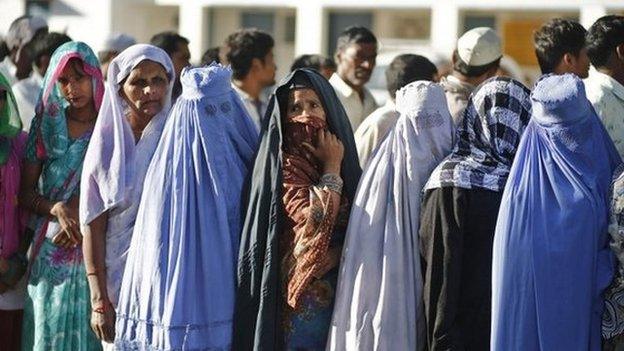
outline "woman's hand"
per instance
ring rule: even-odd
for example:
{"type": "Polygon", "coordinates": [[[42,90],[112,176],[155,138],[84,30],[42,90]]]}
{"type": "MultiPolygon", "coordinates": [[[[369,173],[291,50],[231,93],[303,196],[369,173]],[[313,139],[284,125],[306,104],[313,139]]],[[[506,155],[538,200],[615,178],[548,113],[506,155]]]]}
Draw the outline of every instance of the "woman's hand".
{"type": "Polygon", "coordinates": [[[115,334],[115,325],[116,315],[112,304],[108,301],[102,301],[101,304],[93,306],[90,323],[93,331],[100,340],[110,343],[114,342],[115,334]]]}
{"type": "Polygon", "coordinates": [[[78,221],[78,211],[71,208],[62,202],[58,202],[53,205],[50,211],[51,214],[56,217],[61,227],[61,231],[55,235],[52,241],[55,244],[67,248],[75,246],[81,243],[81,236],[78,221]]]}
{"type": "Polygon", "coordinates": [[[302,143],[302,146],[306,148],[315,158],[323,164],[324,169],[324,173],[329,173],[340,174],[342,160],[344,156],[344,147],[341,141],[329,131],[319,131],[317,137],[315,146],[310,145],[309,143],[302,143]]]}

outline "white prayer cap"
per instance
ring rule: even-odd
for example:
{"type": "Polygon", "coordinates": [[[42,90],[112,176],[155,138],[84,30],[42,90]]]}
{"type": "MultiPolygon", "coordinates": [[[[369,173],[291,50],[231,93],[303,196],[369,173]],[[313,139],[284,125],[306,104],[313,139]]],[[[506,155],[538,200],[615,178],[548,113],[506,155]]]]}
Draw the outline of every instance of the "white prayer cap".
{"type": "Polygon", "coordinates": [[[121,33],[113,33],[108,36],[104,42],[103,46],[100,51],[103,52],[116,52],[120,53],[127,48],[137,43],[134,37],[121,33]]]}
{"type": "Polygon", "coordinates": [[[22,16],[12,22],[6,36],[5,42],[9,50],[16,48],[20,48],[31,41],[38,30],[48,26],[46,20],[40,17],[34,16],[22,16]]]}
{"type": "Polygon", "coordinates": [[[457,44],[457,51],[459,56],[463,62],[470,66],[482,66],[493,62],[502,56],[501,42],[500,38],[493,29],[486,27],[479,27],[468,31],[459,38],[457,44]]]}

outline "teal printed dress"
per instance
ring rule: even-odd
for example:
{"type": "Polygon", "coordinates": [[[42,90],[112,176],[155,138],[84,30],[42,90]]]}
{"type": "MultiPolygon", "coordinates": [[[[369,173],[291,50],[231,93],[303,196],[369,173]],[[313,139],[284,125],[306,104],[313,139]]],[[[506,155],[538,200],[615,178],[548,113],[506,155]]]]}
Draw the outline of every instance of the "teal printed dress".
{"type": "MultiPolygon", "coordinates": [[[[61,351],[100,350],[102,346],[90,327],[90,311],[89,292],[80,244],[68,249],[55,245],[45,236],[51,221],[48,217],[33,215],[27,226],[35,233],[31,250],[31,265],[24,311],[22,342],[23,350],[50,350],[61,351]]],[[[68,42],[55,51],[45,78],[27,144],[26,157],[28,162],[42,163],[42,169],[38,192],[50,202],[67,201],[78,194],[83,161],[91,131],[75,139],[69,136],[65,113],[69,105],[62,95],[56,84],[59,76],[70,59],[77,58],[83,62],[83,69],[92,79],[96,111],[101,103],[103,91],[102,77],[96,56],[86,44],[79,42],[68,42]]]]}

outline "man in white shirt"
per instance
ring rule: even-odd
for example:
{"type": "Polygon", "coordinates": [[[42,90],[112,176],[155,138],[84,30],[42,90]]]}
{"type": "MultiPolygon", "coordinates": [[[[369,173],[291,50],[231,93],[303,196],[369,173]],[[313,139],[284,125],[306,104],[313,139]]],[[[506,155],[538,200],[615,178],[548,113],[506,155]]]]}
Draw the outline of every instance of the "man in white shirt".
{"type": "Polygon", "coordinates": [[[587,97],[593,105],[605,126],[617,149],[620,156],[624,158],[624,16],[609,15],[598,19],[589,29],[587,35],[587,53],[591,62],[595,69],[590,71],[589,76],[585,81],[587,97]]]}
{"type": "Polygon", "coordinates": [[[410,54],[396,56],[385,71],[386,79],[387,89],[390,96],[385,105],[377,109],[362,122],[355,133],[355,139],[360,165],[364,167],[375,149],[381,144],[387,134],[394,126],[400,114],[396,111],[395,102],[396,92],[408,84],[418,80],[424,80],[433,81],[437,80],[437,70],[436,66],[423,56],[410,54]]]}
{"type": "Polygon", "coordinates": [[[463,34],[457,41],[457,48],[453,53],[452,59],[453,63],[453,70],[451,74],[441,79],[440,83],[444,89],[448,106],[456,128],[462,123],[464,112],[468,104],[468,100],[471,94],[476,87],[489,78],[495,75],[498,69],[502,54],[500,38],[493,29],[486,27],[478,27],[470,30],[463,34]]]}
{"type": "Polygon", "coordinates": [[[268,33],[255,29],[242,29],[228,36],[225,42],[225,47],[227,59],[232,69],[232,87],[239,95],[248,113],[259,131],[261,129],[267,107],[267,100],[263,93],[264,89],[275,84],[276,67],[273,54],[274,40],[268,33]]]}
{"type": "Polygon", "coordinates": [[[364,85],[369,81],[376,62],[377,50],[377,39],[371,31],[364,27],[354,26],[345,29],[337,39],[336,51],[334,55],[337,67],[336,72],[331,77],[329,81],[333,87],[347,114],[353,131],[357,130],[362,121],[378,107],[372,94],[364,85]]]}
{"type": "Polygon", "coordinates": [[[58,47],[67,42],[71,41],[70,37],[64,34],[52,32],[42,35],[38,35],[31,43],[29,52],[33,60],[33,71],[31,76],[16,83],[12,87],[22,122],[24,131],[29,131],[31,122],[35,114],[35,108],[43,83],[43,79],[53,53],[58,47]]]}
{"type": "Polygon", "coordinates": [[[26,16],[22,16],[12,22],[7,33],[5,40],[9,53],[0,64],[0,71],[11,84],[13,84],[20,80],[27,78],[31,72],[31,59],[26,48],[33,38],[40,33],[45,33],[48,29],[46,21],[40,17],[26,16]]]}

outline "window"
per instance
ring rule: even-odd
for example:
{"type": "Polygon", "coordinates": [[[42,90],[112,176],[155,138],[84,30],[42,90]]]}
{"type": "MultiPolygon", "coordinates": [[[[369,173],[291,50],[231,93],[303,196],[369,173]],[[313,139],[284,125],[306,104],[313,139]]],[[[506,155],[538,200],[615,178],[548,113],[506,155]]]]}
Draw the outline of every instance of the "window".
{"type": "Polygon", "coordinates": [[[37,16],[45,18],[49,17],[50,11],[50,4],[51,0],[26,0],[26,14],[33,16],[37,16]]]}
{"type": "Polygon", "coordinates": [[[467,31],[479,27],[488,27],[492,28],[496,30],[496,19],[494,16],[484,15],[466,15],[464,18],[463,32],[459,33],[461,35],[467,31]]]}
{"type": "Polygon", "coordinates": [[[372,30],[373,17],[371,12],[364,12],[360,13],[331,13],[329,17],[328,47],[328,53],[332,57],[335,51],[337,38],[344,29],[350,26],[356,25],[363,26],[372,30]]]}
{"type": "Polygon", "coordinates": [[[289,43],[294,43],[295,39],[296,25],[296,16],[292,15],[288,15],[290,16],[285,17],[284,40],[284,42],[289,43]]]}
{"type": "Polygon", "coordinates": [[[241,15],[241,21],[242,27],[247,28],[256,28],[266,32],[274,36],[274,13],[244,12],[241,15]]]}

